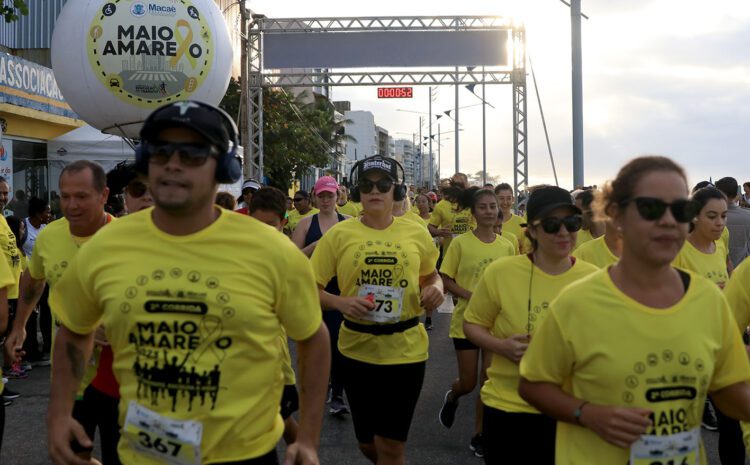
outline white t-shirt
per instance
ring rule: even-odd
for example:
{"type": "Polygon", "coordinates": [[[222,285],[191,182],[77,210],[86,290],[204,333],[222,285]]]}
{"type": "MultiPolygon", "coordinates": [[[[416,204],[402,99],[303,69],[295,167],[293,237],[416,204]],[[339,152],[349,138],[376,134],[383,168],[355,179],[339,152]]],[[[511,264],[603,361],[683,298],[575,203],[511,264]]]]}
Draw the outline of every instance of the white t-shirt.
{"type": "Polygon", "coordinates": [[[46,225],[43,222],[37,230],[30,222],[28,217],[24,219],[27,234],[26,239],[22,246],[23,251],[27,258],[31,257],[34,245],[36,240],[39,233],[46,225]]]}

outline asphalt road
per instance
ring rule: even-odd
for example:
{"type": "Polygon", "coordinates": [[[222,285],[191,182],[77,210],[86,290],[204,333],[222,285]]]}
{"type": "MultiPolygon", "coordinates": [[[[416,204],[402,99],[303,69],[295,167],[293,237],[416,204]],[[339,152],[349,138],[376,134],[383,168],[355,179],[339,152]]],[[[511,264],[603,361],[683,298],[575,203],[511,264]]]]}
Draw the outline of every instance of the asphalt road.
{"type": "MultiPolygon", "coordinates": [[[[424,386],[412,426],[407,451],[407,460],[410,465],[481,465],[484,461],[474,457],[468,447],[473,431],[474,396],[462,399],[453,428],[448,430],[438,423],[437,416],[444,394],[456,373],[455,355],[448,336],[449,315],[435,314],[435,328],[431,333],[430,359],[428,363],[424,386]]],[[[46,465],[50,462],[47,456],[45,416],[49,390],[49,368],[35,368],[28,379],[10,382],[12,389],[22,393],[22,397],[6,409],[6,423],[0,460],[1,465],[46,465]]],[[[321,463],[329,465],[370,465],[358,451],[350,418],[334,418],[327,416],[324,424],[320,448],[321,463]]],[[[718,434],[702,431],[708,452],[710,465],[720,465],[716,450],[718,434]]],[[[283,455],[283,445],[278,449],[283,455]]]]}

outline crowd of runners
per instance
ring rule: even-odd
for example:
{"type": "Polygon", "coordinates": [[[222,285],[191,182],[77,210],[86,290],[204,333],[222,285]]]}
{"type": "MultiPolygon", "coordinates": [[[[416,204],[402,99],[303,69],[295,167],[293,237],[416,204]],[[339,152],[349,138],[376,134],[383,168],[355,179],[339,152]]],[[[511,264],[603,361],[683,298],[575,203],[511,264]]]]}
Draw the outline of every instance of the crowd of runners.
{"type": "Polygon", "coordinates": [[[229,115],[209,104],[187,101],[160,107],[145,120],[135,159],[106,173],[96,162],[76,161],[61,170],[57,205],[29,198],[26,209],[8,202],[8,183],[0,180],[0,205],[14,214],[0,221],[0,332],[5,334],[0,437],[5,426],[5,411],[23,392],[23,379],[34,366],[53,363],[47,423],[49,455],[55,465],[113,464],[316,464],[323,415],[349,416],[361,453],[376,465],[407,464],[409,432],[423,385],[430,339],[449,337],[456,352],[456,375],[428,422],[452,428],[461,399],[479,389],[469,449],[487,464],[707,464],[700,428],[719,429],[721,465],[745,465],[743,422],[750,422],[750,366],[746,332],[750,321],[750,259],[750,183],[742,194],[734,177],[689,187],[685,170],[668,158],[647,155],[627,162],[602,188],[533,187],[519,203],[510,184],[472,186],[460,172],[432,191],[406,186],[402,166],[393,158],[373,156],[355,162],[345,187],[328,175],[318,179],[312,191],[286,192],[245,179],[239,199],[217,188],[241,180],[237,131],[229,115]],[[439,308],[452,308],[449,334],[432,333],[432,313],[439,308]],[[276,448],[282,437],[287,446],[281,463],[276,448]],[[289,340],[296,342],[296,366],[290,357],[289,340]],[[99,439],[101,454],[92,459],[94,438],[99,439]]]}

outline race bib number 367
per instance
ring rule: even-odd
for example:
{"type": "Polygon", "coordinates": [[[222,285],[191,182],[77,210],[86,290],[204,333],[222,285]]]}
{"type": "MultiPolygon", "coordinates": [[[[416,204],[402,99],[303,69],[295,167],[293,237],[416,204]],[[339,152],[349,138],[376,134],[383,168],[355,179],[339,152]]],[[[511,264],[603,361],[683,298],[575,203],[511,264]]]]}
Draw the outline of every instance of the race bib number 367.
{"type": "Polygon", "coordinates": [[[146,455],[156,458],[162,462],[177,465],[201,465],[200,448],[202,433],[202,423],[193,421],[181,421],[162,416],[131,400],[128,409],[123,434],[132,448],[146,455]]]}

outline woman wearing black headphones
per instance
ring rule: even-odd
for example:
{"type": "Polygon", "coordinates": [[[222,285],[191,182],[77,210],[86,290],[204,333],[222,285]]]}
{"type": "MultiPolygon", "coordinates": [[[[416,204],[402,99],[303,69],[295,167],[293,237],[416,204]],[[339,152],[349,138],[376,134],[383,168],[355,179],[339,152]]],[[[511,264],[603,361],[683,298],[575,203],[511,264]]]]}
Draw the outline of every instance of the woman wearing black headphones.
{"type": "Polygon", "coordinates": [[[344,384],[360,449],[366,457],[379,464],[405,464],[405,446],[415,407],[421,391],[428,351],[428,339],[425,327],[418,321],[424,307],[430,309],[438,307],[443,300],[442,282],[435,269],[438,253],[427,230],[415,227],[410,220],[392,216],[393,202],[402,200],[406,194],[406,186],[398,183],[398,170],[404,169],[393,159],[373,156],[359,162],[351,169],[357,182],[351,193],[354,201],[361,201],[363,209],[361,217],[336,224],[321,238],[311,259],[320,291],[321,304],[325,310],[339,310],[346,316],[339,336],[339,347],[344,359],[344,384]],[[342,295],[338,296],[325,292],[324,287],[336,275],[342,295]]]}

